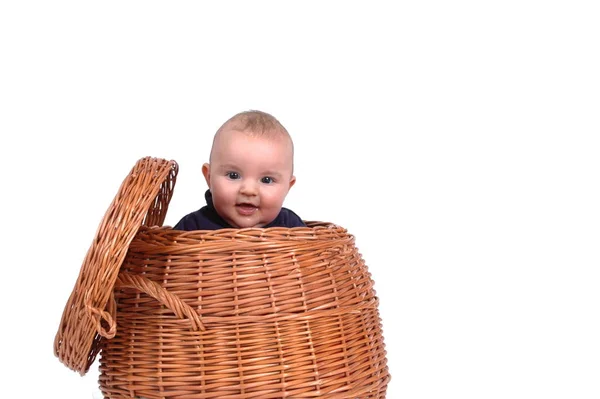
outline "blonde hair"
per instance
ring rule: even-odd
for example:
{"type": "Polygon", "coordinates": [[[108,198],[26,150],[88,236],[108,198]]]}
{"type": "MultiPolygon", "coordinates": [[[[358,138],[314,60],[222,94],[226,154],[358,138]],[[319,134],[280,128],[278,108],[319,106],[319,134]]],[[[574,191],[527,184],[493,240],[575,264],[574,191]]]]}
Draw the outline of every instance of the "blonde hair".
{"type": "MultiPolygon", "coordinates": [[[[293,166],[294,146],[291,137],[287,130],[275,117],[268,113],[256,110],[247,110],[239,113],[233,116],[224,123],[217,131],[213,139],[213,148],[219,134],[224,130],[228,128],[233,128],[242,132],[255,136],[264,136],[268,138],[280,138],[287,139],[290,143],[292,154],[292,164],[293,166]]],[[[212,160],[212,148],[210,157],[212,160]]]]}
{"type": "Polygon", "coordinates": [[[229,119],[218,129],[217,134],[226,128],[232,125],[241,131],[252,133],[256,135],[266,135],[271,137],[279,135],[287,136],[291,138],[287,130],[274,116],[265,112],[256,110],[250,110],[248,111],[240,112],[229,119]]]}

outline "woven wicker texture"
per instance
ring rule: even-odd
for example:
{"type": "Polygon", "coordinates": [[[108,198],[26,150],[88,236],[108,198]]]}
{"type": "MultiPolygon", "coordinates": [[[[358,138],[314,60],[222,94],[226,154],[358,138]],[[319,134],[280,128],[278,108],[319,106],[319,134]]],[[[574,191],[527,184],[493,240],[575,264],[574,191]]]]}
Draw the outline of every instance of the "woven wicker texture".
{"type": "Polygon", "coordinates": [[[142,228],[131,242],[118,279],[114,296],[117,307],[106,310],[117,317],[116,336],[101,341],[100,371],[100,388],[106,398],[232,398],[239,399],[262,398],[384,398],[389,377],[377,301],[370,274],[354,243],[354,237],[338,226],[314,222],[306,228],[235,229],[183,232],[164,227],[142,228]]]}
{"type": "Polygon", "coordinates": [[[54,343],[54,353],[68,367],[82,374],[86,373],[100,349],[101,337],[110,338],[114,337],[116,330],[114,315],[114,301],[111,297],[118,275],[119,270],[129,245],[142,224],[147,226],[162,225],[171,198],[177,172],[177,163],[170,161],[148,157],[139,160],[125,179],[103,218],[85,258],[76,283],[65,307],[54,343]]]}

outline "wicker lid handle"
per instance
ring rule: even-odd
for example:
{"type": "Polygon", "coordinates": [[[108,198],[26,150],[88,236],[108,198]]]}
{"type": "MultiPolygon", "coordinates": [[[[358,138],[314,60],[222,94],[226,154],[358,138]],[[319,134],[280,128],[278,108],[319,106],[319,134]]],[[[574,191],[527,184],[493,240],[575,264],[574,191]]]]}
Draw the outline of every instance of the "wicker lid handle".
{"type": "Polygon", "coordinates": [[[114,338],[116,334],[116,302],[115,304],[114,294],[112,294],[107,304],[107,311],[92,306],[92,302],[89,295],[90,291],[86,291],[84,302],[88,317],[92,320],[99,335],[108,339],[114,338]],[[103,325],[103,323],[109,326],[107,330],[103,325]]]}

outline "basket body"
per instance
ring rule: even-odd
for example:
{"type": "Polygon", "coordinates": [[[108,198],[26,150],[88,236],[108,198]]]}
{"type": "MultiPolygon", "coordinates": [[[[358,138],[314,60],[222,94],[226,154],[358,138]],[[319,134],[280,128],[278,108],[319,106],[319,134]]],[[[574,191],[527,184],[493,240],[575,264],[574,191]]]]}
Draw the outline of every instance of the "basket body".
{"type": "Polygon", "coordinates": [[[106,398],[187,398],[191,399],[310,398],[384,398],[389,378],[377,301],[369,272],[354,243],[354,237],[338,226],[320,223],[310,223],[308,228],[279,228],[181,232],[166,228],[141,228],[131,243],[120,272],[121,278],[115,290],[117,329],[115,338],[102,340],[100,356],[100,388],[106,398]]]}

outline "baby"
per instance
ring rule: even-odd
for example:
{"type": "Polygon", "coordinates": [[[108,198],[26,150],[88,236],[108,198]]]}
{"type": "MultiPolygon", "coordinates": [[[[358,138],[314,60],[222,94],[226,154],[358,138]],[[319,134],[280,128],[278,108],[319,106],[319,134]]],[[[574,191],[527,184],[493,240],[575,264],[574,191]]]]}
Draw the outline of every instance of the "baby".
{"type": "Polygon", "coordinates": [[[282,206],[286,196],[296,180],[293,174],[293,143],[289,134],[279,121],[269,114],[259,111],[247,111],[235,115],[223,124],[215,134],[209,160],[201,168],[209,189],[205,192],[206,206],[183,217],[175,226],[175,230],[214,230],[224,228],[275,227],[298,227],[305,226],[301,218],[292,211],[282,206]]]}

